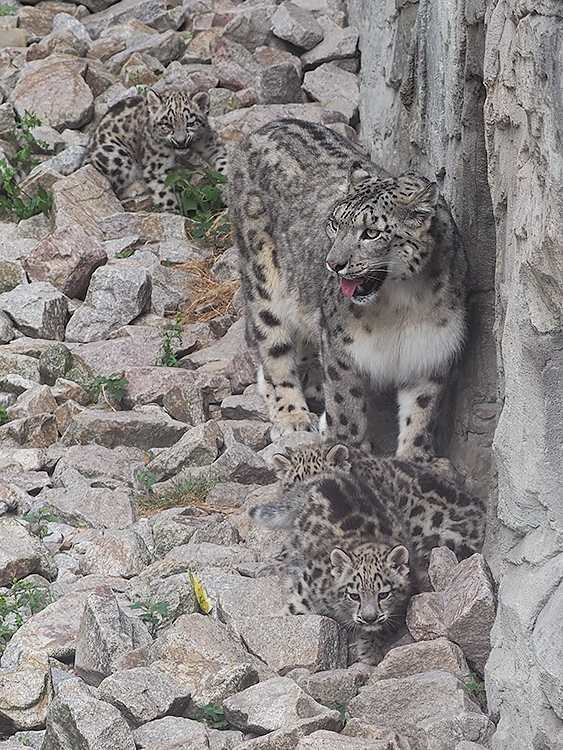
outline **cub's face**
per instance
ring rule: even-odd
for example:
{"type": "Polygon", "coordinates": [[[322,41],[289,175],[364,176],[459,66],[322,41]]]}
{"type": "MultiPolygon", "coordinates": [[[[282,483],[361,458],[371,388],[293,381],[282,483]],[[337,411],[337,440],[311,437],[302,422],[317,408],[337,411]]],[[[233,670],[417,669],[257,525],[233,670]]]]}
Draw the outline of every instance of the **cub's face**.
{"type": "Polygon", "coordinates": [[[192,141],[207,124],[207,113],[209,106],[209,98],[206,92],[197,93],[191,98],[186,92],[178,91],[171,91],[160,95],[150,90],[147,93],[147,98],[151,131],[156,140],[175,149],[187,149],[192,141]]]}
{"type": "Polygon", "coordinates": [[[392,548],[385,545],[365,544],[357,547],[351,555],[338,548],[332,550],[330,557],[333,567],[331,572],[338,587],[341,600],[341,611],[346,613],[349,624],[369,630],[377,630],[386,623],[395,624],[405,613],[412,589],[409,565],[409,552],[402,544],[392,548]]]}
{"type": "Polygon", "coordinates": [[[377,179],[360,168],[353,168],[349,176],[348,196],[335,207],[327,224],[327,232],[333,244],[325,260],[328,270],[339,277],[343,293],[359,305],[375,300],[381,286],[387,278],[405,279],[419,272],[425,265],[431,252],[430,228],[439,197],[438,186],[419,175],[407,173],[396,179],[377,179]]]}

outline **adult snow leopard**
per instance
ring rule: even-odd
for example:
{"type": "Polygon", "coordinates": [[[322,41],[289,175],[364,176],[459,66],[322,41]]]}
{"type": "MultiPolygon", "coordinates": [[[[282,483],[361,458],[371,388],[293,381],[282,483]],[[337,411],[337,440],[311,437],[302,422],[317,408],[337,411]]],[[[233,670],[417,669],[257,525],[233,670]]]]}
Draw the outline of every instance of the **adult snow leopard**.
{"type": "Polygon", "coordinates": [[[377,389],[396,387],[399,409],[398,457],[425,461],[434,451],[433,439],[438,408],[446,376],[463,343],[465,331],[466,264],[459,234],[436,184],[411,171],[392,179],[338,134],[320,125],[289,119],[270,123],[241,140],[231,159],[230,214],[241,259],[240,265],[249,340],[256,342],[261,360],[260,386],[269,404],[273,424],[272,439],[295,430],[314,429],[317,418],[309,411],[305,396],[316,357],[320,352],[325,409],[320,428],[326,438],[358,446],[366,441],[368,382],[377,389]]]}

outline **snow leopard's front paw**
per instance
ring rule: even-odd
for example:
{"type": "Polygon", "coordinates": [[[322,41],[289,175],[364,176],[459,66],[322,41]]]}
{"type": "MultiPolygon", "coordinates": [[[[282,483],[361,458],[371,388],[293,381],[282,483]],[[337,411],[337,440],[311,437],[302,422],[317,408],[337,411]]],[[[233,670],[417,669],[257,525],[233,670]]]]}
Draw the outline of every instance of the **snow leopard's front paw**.
{"type": "Polygon", "coordinates": [[[290,411],[279,412],[273,422],[273,426],[270,435],[272,442],[283,436],[296,431],[316,431],[318,419],[315,414],[306,410],[296,408],[290,411]]]}

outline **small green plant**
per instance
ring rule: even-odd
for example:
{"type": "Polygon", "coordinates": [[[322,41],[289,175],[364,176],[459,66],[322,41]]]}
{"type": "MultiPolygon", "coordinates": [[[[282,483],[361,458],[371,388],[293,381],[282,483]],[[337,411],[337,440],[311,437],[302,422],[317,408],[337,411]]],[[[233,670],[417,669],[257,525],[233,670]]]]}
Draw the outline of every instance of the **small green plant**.
{"type": "Polygon", "coordinates": [[[474,695],[479,695],[485,692],[485,682],[482,680],[480,678],[476,672],[472,672],[467,675],[464,678],[466,686],[474,695]]]}
{"type": "Polygon", "coordinates": [[[153,635],[165,622],[171,616],[168,608],[169,604],[165,601],[154,603],[146,601],[138,601],[130,606],[130,609],[137,609],[141,610],[140,618],[148,627],[153,635]]]}
{"type": "Polygon", "coordinates": [[[125,248],[124,250],[116,252],[114,257],[118,259],[124,259],[132,256],[135,252],[135,248],[128,247],[130,248],[125,248]]]}
{"type": "MultiPolygon", "coordinates": [[[[176,195],[180,211],[185,216],[193,222],[190,232],[193,239],[198,242],[214,240],[207,235],[216,223],[219,215],[227,216],[222,206],[221,190],[219,186],[227,182],[226,176],[213,170],[203,168],[191,171],[182,170],[169,174],[164,185],[172,187],[176,195]],[[205,177],[203,184],[195,185],[193,179],[197,175],[205,177]]],[[[223,228],[230,233],[230,224],[227,229],[223,228]]],[[[222,223],[229,223],[227,219],[222,223]]]]}
{"type": "Polygon", "coordinates": [[[125,394],[125,387],[130,381],[120,373],[113,373],[107,377],[103,376],[97,378],[95,384],[100,389],[107,404],[114,410],[116,410],[110,401],[110,397],[120,405],[125,394]]]}
{"type": "Polygon", "coordinates": [[[203,707],[204,721],[210,728],[217,729],[226,729],[228,726],[228,722],[225,717],[223,706],[219,703],[211,702],[203,707]]]}
{"type": "Polygon", "coordinates": [[[53,513],[53,509],[47,505],[34,513],[29,513],[23,516],[23,520],[27,521],[30,525],[30,532],[42,539],[50,534],[47,524],[51,522],[58,522],[58,516],[53,513]]]}
{"type": "Polygon", "coordinates": [[[17,737],[17,739],[22,745],[27,746],[31,746],[32,742],[28,732],[27,732],[23,734],[22,734],[17,737]]]}
{"type": "Polygon", "coordinates": [[[147,470],[144,470],[137,475],[137,479],[144,487],[146,492],[152,491],[153,485],[157,482],[156,478],[152,473],[147,470]]]}
{"type": "Polygon", "coordinates": [[[0,425],[4,424],[9,421],[9,418],[6,407],[2,405],[1,407],[0,405],[0,425]]]}
{"type": "Polygon", "coordinates": [[[50,602],[45,590],[38,583],[21,579],[14,579],[11,588],[4,593],[0,594],[0,655],[4,650],[7,644],[17,630],[24,624],[26,617],[43,609],[50,602]]]}
{"type": "Polygon", "coordinates": [[[36,115],[25,110],[24,114],[20,121],[15,125],[12,131],[13,136],[19,148],[15,155],[16,162],[21,167],[29,171],[35,167],[36,163],[31,156],[33,147],[38,147],[44,150],[48,148],[48,143],[42,140],[38,140],[31,132],[32,128],[41,126],[41,121],[36,115]]]}
{"type": "Polygon", "coordinates": [[[170,367],[179,367],[180,363],[173,349],[173,342],[181,344],[183,331],[179,314],[174,323],[167,323],[164,327],[161,333],[161,354],[155,361],[155,366],[170,367]]]}
{"type": "Polygon", "coordinates": [[[52,206],[52,198],[42,186],[38,187],[36,196],[30,197],[17,185],[16,176],[18,170],[8,165],[6,159],[0,159],[0,216],[12,212],[21,220],[27,219],[38,214],[43,213],[48,216],[52,206]]]}
{"type": "Polygon", "coordinates": [[[16,12],[17,8],[14,6],[0,6],[0,16],[9,16],[16,12]]]}
{"type": "Polygon", "coordinates": [[[335,701],[330,702],[321,702],[321,705],[323,705],[331,710],[336,710],[340,714],[342,719],[345,724],[346,718],[345,714],[346,712],[346,707],[342,703],[335,701]]]}
{"type": "Polygon", "coordinates": [[[218,472],[209,470],[198,477],[194,477],[188,472],[180,475],[173,481],[168,489],[154,493],[151,487],[147,492],[139,495],[138,500],[140,514],[148,515],[171,507],[198,506],[203,505],[209,492],[220,480],[218,472]]]}

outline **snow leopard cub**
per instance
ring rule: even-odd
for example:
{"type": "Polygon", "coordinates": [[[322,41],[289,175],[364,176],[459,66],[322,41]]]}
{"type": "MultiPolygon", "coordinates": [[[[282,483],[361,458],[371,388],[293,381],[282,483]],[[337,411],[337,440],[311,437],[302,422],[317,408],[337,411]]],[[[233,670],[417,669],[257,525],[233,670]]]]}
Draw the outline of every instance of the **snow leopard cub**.
{"type": "Polygon", "coordinates": [[[485,514],[482,504],[446,477],[417,464],[388,457],[376,457],[340,444],[318,444],[290,450],[273,458],[282,475],[282,490],[277,501],[251,509],[250,515],[256,522],[269,527],[287,529],[289,533],[282,553],[289,584],[289,610],[295,614],[313,612],[332,617],[348,629],[352,648],[362,662],[377,663],[381,656],[381,646],[386,636],[403,622],[410,595],[428,588],[427,568],[431,548],[444,545],[453,549],[461,559],[481,550],[483,541],[485,514]]]}
{"type": "Polygon", "coordinates": [[[459,234],[436,184],[411,171],[392,179],[338,134],[323,126],[297,120],[280,120],[260,128],[240,141],[232,154],[230,184],[230,216],[241,258],[240,266],[249,341],[257,343],[261,364],[260,387],[270,406],[273,439],[292,431],[315,428],[316,418],[308,408],[299,371],[300,360],[321,359],[325,411],[320,424],[326,438],[360,446],[368,436],[367,404],[370,385],[377,389],[396,388],[399,408],[398,457],[424,461],[434,452],[433,438],[441,394],[451,365],[462,347],[465,332],[466,264],[459,234]]]}
{"type": "Polygon", "coordinates": [[[209,97],[207,92],[200,92],[190,96],[186,91],[170,90],[160,94],[148,89],[146,96],[136,96],[124,99],[111,107],[101,120],[92,136],[85,162],[93,165],[108,178],[116,195],[121,199],[131,198],[148,193],[155,207],[169,211],[177,211],[177,202],[172,188],[164,186],[167,175],[178,168],[177,157],[191,150],[201,156],[216,172],[227,173],[227,158],[225,148],[208,124],[209,97]]]}

